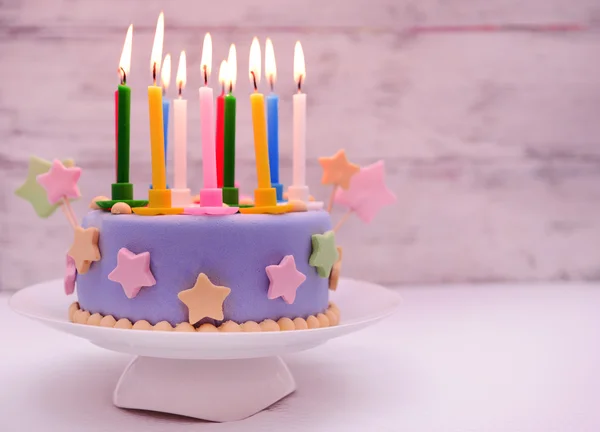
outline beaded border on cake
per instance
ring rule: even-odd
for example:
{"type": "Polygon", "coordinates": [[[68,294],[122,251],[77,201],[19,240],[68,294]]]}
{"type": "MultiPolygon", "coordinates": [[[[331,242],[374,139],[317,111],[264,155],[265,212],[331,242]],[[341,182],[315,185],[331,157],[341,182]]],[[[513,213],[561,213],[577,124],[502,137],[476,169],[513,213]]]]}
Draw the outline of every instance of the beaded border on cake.
{"type": "Polygon", "coordinates": [[[337,306],[331,301],[325,313],[310,316],[305,319],[300,317],[292,319],[285,317],[276,321],[269,319],[259,322],[249,321],[239,324],[232,321],[226,321],[218,327],[208,323],[203,324],[196,328],[187,322],[178,323],[174,328],[168,321],[162,321],[154,325],[145,320],[141,320],[134,323],[125,318],[117,320],[111,315],[104,316],[98,313],[93,314],[80,308],[77,301],[70,305],[68,312],[69,321],[73,323],[112,328],[142,330],[186,332],[251,332],[300,330],[322,328],[338,325],[340,318],[340,312],[337,306]]]}

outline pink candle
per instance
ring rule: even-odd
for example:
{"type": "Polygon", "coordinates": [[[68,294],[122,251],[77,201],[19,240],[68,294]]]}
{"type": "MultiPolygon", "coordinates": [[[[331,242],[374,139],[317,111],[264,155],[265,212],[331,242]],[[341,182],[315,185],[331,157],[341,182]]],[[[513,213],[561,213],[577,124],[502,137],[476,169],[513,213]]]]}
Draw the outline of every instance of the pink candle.
{"type": "Polygon", "coordinates": [[[211,69],[212,59],[212,42],[210,34],[207,33],[204,40],[201,62],[201,72],[204,86],[199,89],[200,109],[200,120],[203,162],[203,173],[204,189],[217,189],[216,161],[215,123],[214,116],[214,105],[213,89],[208,86],[208,81],[211,69]]]}
{"type": "Polygon", "coordinates": [[[207,86],[200,88],[199,92],[200,104],[200,118],[203,164],[203,171],[204,189],[210,189],[217,188],[216,162],[216,156],[214,126],[213,89],[207,86]]]}

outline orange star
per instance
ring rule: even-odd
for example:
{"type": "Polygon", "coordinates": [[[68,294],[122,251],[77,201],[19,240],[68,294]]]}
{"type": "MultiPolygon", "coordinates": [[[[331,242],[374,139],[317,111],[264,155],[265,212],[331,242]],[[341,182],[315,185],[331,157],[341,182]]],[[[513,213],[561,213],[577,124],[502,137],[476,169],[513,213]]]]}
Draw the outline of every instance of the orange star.
{"type": "Polygon", "coordinates": [[[77,226],[74,230],[74,241],[67,254],[74,259],[77,270],[80,274],[84,274],[89,270],[90,266],[93,261],[99,261],[101,257],[98,245],[99,233],[98,229],[94,227],[84,228],[77,226]]]}
{"type": "Polygon", "coordinates": [[[178,297],[188,308],[189,312],[189,323],[193,325],[205,317],[212,318],[216,320],[224,320],[223,305],[224,301],[230,293],[232,289],[222,286],[215,286],[203,272],[198,277],[194,286],[190,289],[179,292],[178,297]]]}
{"type": "Polygon", "coordinates": [[[360,171],[360,167],[357,165],[349,162],[346,157],[345,150],[341,149],[333,157],[321,157],[318,159],[323,169],[322,184],[326,185],[331,184],[339,186],[344,189],[348,189],[350,184],[351,177],[360,171]]]}

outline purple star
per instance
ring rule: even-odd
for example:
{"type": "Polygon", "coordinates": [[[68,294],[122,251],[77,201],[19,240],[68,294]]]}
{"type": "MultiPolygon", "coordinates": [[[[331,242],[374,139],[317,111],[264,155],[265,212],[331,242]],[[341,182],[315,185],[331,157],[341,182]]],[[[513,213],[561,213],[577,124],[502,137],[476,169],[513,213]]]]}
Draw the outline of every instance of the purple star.
{"type": "Polygon", "coordinates": [[[267,297],[272,300],[281,296],[286,303],[291,304],[295,302],[297,288],[305,281],[306,277],[304,274],[297,270],[294,257],[291,255],[286,255],[278,265],[271,265],[266,267],[266,272],[270,282],[267,297]]]}
{"type": "Polygon", "coordinates": [[[38,182],[46,191],[48,200],[51,204],[56,204],[64,198],[80,198],[80,192],[77,183],[81,174],[81,168],[75,167],[65,167],[60,160],[55,158],[49,171],[36,177],[38,182]]]}
{"type": "Polygon", "coordinates": [[[108,275],[108,279],[121,284],[126,296],[131,299],[137,296],[142,287],[149,287],[155,285],[156,281],[150,269],[150,252],[144,252],[136,255],[126,248],[121,248],[118,253],[117,258],[117,267],[108,275]]]}
{"type": "Polygon", "coordinates": [[[65,295],[69,295],[73,294],[75,288],[75,284],[77,272],[75,262],[73,258],[66,254],[66,269],[64,279],[64,285],[65,295]]]}
{"type": "Polygon", "coordinates": [[[383,159],[371,165],[361,168],[360,172],[353,176],[350,181],[350,187],[346,190],[338,188],[335,197],[335,202],[345,206],[349,208],[357,214],[360,219],[367,223],[371,222],[376,215],[383,206],[389,205],[395,202],[396,196],[387,187],[385,183],[385,169],[383,159]]]}

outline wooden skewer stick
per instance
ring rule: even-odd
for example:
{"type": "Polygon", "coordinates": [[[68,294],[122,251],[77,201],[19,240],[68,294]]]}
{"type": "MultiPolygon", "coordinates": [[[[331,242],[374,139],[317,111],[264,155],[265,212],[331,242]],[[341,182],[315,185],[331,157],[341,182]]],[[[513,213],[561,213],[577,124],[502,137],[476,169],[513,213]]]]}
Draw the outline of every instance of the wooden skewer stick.
{"type": "Polygon", "coordinates": [[[342,218],[336,225],[333,230],[335,232],[337,232],[345,222],[346,222],[353,212],[353,210],[351,209],[347,211],[342,218]]]}
{"type": "Polygon", "coordinates": [[[79,226],[76,216],[70,204],[69,200],[65,197],[63,197],[62,200],[62,209],[73,228],[79,226]]]}
{"type": "Polygon", "coordinates": [[[332,192],[330,196],[329,202],[327,210],[330,214],[331,213],[334,201],[336,191],[337,191],[338,186],[336,183],[333,187],[332,192]]]}

